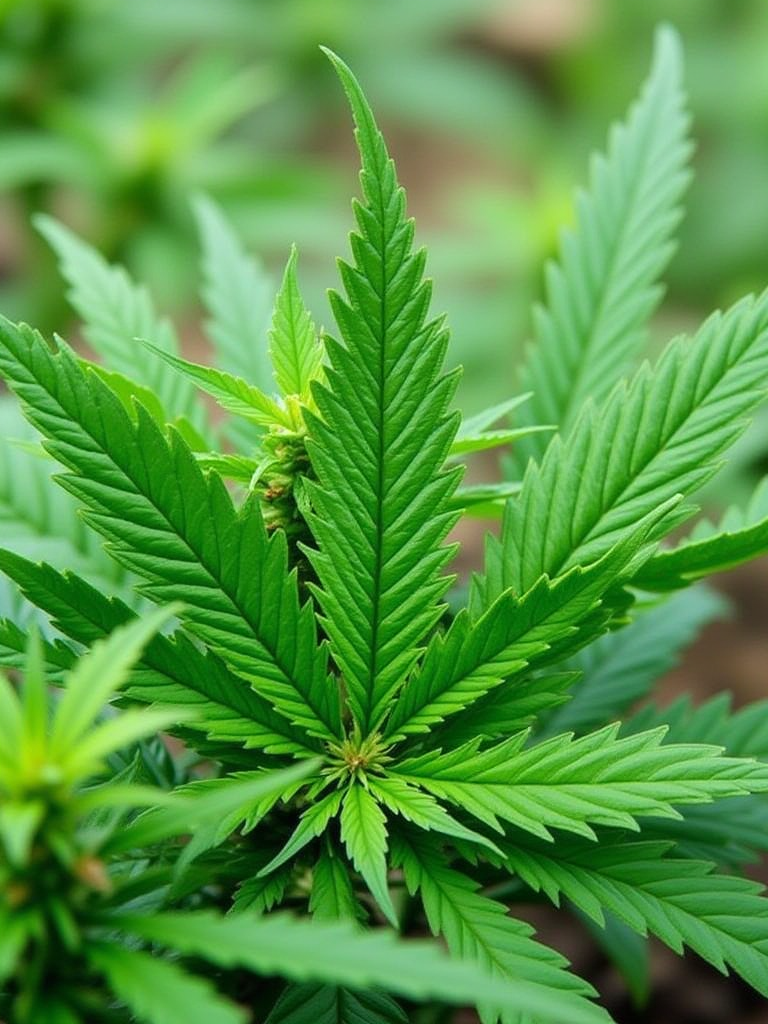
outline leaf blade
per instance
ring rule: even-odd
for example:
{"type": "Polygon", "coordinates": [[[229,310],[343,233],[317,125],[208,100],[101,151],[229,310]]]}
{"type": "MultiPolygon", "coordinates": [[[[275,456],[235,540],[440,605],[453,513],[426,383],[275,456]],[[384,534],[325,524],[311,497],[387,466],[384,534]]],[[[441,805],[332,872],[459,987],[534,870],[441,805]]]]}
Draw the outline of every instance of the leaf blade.
{"type": "MultiPolygon", "coordinates": [[[[707,320],[692,339],[681,337],[670,343],[653,369],[644,366],[629,382],[618,386],[600,407],[588,404],[567,439],[555,436],[540,466],[530,462],[518,498],[507,503],[500,542],[489,543],[488,566],[495,588],[510,586],[522,592],[543,573],[557,574],[576,564],[590,563],[607,550],[626,527],[675,493],[689,496],[718,470],[720,454],[744,431],[750,414],[764,397],[768,375],[768,291],[757,298],[749,297],[707,320]]],[[[684,507],[655,530],[657,538],[691,515],[692,508],[684,507]]]]}
{"type": "Polygon", "coordinates": [[[457,425],[447,408],[455,387],[455,377],[439,376],[447,339],[440,321],[426,322],[431,288],[422,278],[424,254],[411,252],[413,226],[405,217],[404,198],[384,143],[357,82],[343,63],[329,53],[352,106],[361,157],[363,204],[355,204],[358,232],[350,236],[355,265],[339,264],[348,299],[332,292],[331,305],[345,345],[327,338],[327,386],[314,385],[313,393],[320,416],[308,416],[308,450],[318,481],[310,490],[316,512],[309,523],[319,549],[308,552],[321,583],[317,592],[333,654],[345,676],[352,710],[364,733],[374,726],[417,658],[424,637],[441,613],[437,602],[449,582],[437,576],[451,552],[441,545],[455,518],[445,504],[457,480],[455,472],[442,469],[457,425]]]}
{"type": "MultiPolygon", "coordinates": [[[[449,867],[444,857],[425,842],[411,835],[397,839],[397,862],[402,864],[408,889],[413,894],[420,893],[431,932],[444,937],[450,952],[463,961],[476,962],[495,977],[507,980],[528,999],[539,993],[547,1000],[559,1002],[559,1019],[570,1021],[578,1016],[594,1013],[604,1020],[602,1009],[589,1003],[587,997],[595,993],[590,986],[565,970],[566,961],[558,954],[532,939],[530,927],[508,916],[506,906],[477,893],[478,886],[469,878],[449,867]]],[[[527,1009],[536,1018],[549,1015],[522,1003],[517,1008],[503,1007],[501,1014],[503,1024],[514,1024],[527,1009]]],[[[496,1020],[500,1012],[487,988],[482,996],[481,1015],[486,1022],[496,1020]]]]}
{"type": "Polygon", "coordinates": [[[569,733],[523,749],[525,733],[481,750],[479,739],[455,750],[437,754],[432,751],[404,761],[392,772],[467,811],[498,831],[500,818],[546,840],[552,840],[550,828],[564,829],[594,840],[595,834],[590,823],[637,830],[637,816],[679,817],[675,804],[694,804],[768,790],[768,768],[747,759],[719,757],[721,748],[694,744],[663,744],[665,729],[661,728],[617,740],[618,724],[575,739],[569,733]]]}
{"type": "Polygon", "coordinates": [[[713,874],[713,864],[665,855],[670,844],[662,842],[634,842],[622,840],[595,845],[574,843],[544,850],[525,841],[519,849],[508,843],[509,866],[536,890],[543,890],[551,900],[564,894],[600,925],[604,907],[641,935],[650,931],[680,954],[685,943],[724,974],[729,965],[763,995],[768,994],[768,899],[760,895],[764,887],[743,878],[713,874]]]}
{"type": "Polygon", "coordinates": [[[285,270],[281,286],[276,299],[269,335],[269,350],[274,370],[275,379],[283,395],[296,395],[306,403],[311,397],[310,387],[313,380],[320,378],[323,354],[322,346],[317,338],[313,321],[303,302],[299,289],[297,275],[298,250],[293,245],[285,270]]]}
{"type": "Polygon", "coordinates": [[[419,1000],[431,996],[450,1002],[475,1002],[478,990],[511,1010],[528,1008],[553,1024],[564,1017],[571,1024],[607,1024],[607,1015],[600,1008],[566,993],[544,993],[541,987],[520,982],[512,985],[475,965],[450,959],[431,943],[420,941],[398,942],[393,933],[382,929],[368,933],[346,923],[307,922],[276,914],[255,919],[243,914],[222,919],[207,911],[183,914],[163,913],[152,917],[120,922],[123,928],[151,941],[171,945],[189,955],[201,955],[222,966],[243,966],[262,974],[280,973],[298,980],[329,981],[359,989],[379,987],[419,1000]]]}
{"type": "Polygon", "coordinates": [[[387,842],[386,819],[378,803],[363,785],[354,783],[349,786],[344,797],[340,819],[342,840],[355,867],[359,871],[386,917],[394,927],[398,928],[398,918],[388,889],[386,856],[387,842]]]}
{"type": "Polygon", "coordinates": [[[94,967],[107,978],[111,988],[130,1008],[138,1020],[152,1024],[185,1024],[203,1013],[210,1024],[243,1024],[247,1019],[246,1013],[217,994],[210,983],[187,973],[174,963],[160,959],[149,953],[92,943],[86,949],[87,958],[94,967]]]}
{"type": "MultiPolygon", "coordinates": [[[[643,346],[648,319],[664,291],[657,282],[675,247],[669,239],[681,218],[680,200],[690,177],[686,167],[692,148],[687,136],[689,119],[683,102],[681,45],[675,33],[667,27],[657,31],[652,69],[638,101],[632,107],[625,122],[613,127],[606,154],[592,157],[589,191],[578,193],[576,227],[562,235],[558,262],[548,265],[546,280],[546,305],[535,309],[535,345],[530,347],[521,375],[521,387],[534,393],[529,405],[523,408],[522,423],[555,423],[567,435],[587,397],[600,401],[643,346]]],[[[541,460],[549,438],[532,436],[515,449],[516,464],[524,467],[528,457],[541,460]]]]}
{"type": "Polygon", "coordinates": [[[187,382],[172,374],[155,358],[140,359],[139,338],[151,339],[160,350],[175,354],[179,347],[173,326],[168,318],[159,316],[145,287],[135,284],[122,267],[112,266],[93,248],[60,223],[45,215],[37,215],[35,224],[59,257],[61,270],[69,286],[68,298],[85,323],[84,333],[87,341],[106,361],[109,367],[147,387],[156,394],[169,420],[185,415],[198,430],[205,425],[204,409],[195,399],[194,392],[187,382]]]}

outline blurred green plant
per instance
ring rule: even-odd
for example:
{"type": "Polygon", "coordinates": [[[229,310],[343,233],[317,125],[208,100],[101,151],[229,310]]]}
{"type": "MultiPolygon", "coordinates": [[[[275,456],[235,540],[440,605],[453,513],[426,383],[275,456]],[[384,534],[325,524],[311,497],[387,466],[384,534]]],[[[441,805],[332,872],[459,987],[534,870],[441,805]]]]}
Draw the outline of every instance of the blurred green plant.
{"type": "Polygon", "coordinates": [[[138,758],[123,771],[108,771],[109,756],[190,717],[189,709],[124,710],[100,721],[104,707],[124,684],[147,642],[179,609],[169,606],[121,628],[96,645],[66,674],[60,699],[52,703],[40,639],[32,632],[19,694],[0,674],[0,1011],[15,1024],[75,1024],[79,1021],[136,1019],[164,1024],[236,1024],[250,1017],[241,1007],[217,994],[210,982],[178,966],[179,952],[227,969],[238,968],[359,986],[379,983],[415,997],[438,994],[461,1001],[471,997],[476,986],[495,982],[462,964],[450,964],[437,949],[420,942],[400,947],[387,935],[362,937],[352,926],[300,922],[285,916],[260,921],[252,915],[225,917],[211,910],[164,911],[174,876],[172,841],[243,807],[263,801],[304,779],[312,765],[297,765],[279,772],[257,773],[206,792],[205,783],[193,783],[171,793],[135,781],[138,758]],[[150,808],[126,826],[126,813],[150,808]]]}

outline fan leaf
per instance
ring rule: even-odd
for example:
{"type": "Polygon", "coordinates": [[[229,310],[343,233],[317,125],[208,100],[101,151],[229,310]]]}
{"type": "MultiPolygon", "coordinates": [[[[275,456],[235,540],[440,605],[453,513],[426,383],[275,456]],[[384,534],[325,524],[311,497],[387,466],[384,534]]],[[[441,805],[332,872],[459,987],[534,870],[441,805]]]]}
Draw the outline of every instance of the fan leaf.
{"type": "Polygon", "coordinates": [[[185,973],[178,965],[145,952],[92,943],[86,950],[87,959],[108,981],[115,993],[127,1004],[135,1018],[148,1024],[189,1024],[189,1020],[204,1019],[209,1024],[243,1024],[247,1019],[246,1013],[216,993],[211,983],[185,973]]]}
{"type": "Polygon", "coordinates": [[[761,481],[745,510],[734,507],[729,508],[717,524],[705,519],[697,523],[690,535],[674,548],[660,551],[639,571],[633,580],[634,586],[653,591],[665,591],[687,587],[690,583],[710,575],[730,569],[768,552],[768,478],[761,481]]]}
{"type": "Polygon", "coordinates": [[[0,322],[0,370],[21,399],[30,420],[40,429],[52,454],[70,470],[60,481],[86,505],[86,520],[108,539],[113,556],[145,578],[141,590],[160,604],[183,598],[185,624],[280,712],[313,735],[332,739],[340,733],[339,698],[335,683],[328,677],[326,651],[318,646],[312,607],[299,605],[295,574],[288,574],[286,540],[281,530],[268,538],[256,500],[237,511],[221,479],[214,472],[204,475],[183,439],[173,429],[167,437],[139,405],[135,422],[98,376],[88,370],[65,349],[53,354],[37,333],[0,322]]]}
{"type": "MultiPolygon", "coordinates": [[[[145,702],[191,709],[196,715],[188,724],[189,728],[202,731],[211,739],[264,750],[269,753],[296,753],[311,756],[322,747],[303,731],[293,726],[256,693],[248,681],[234,672],[215,654],[203,651],[181,630],[170,636],[156,636],[148,644],[125,689],[127,696],[145,702]]],[[[60,573],[45,564],[37,564],[0,549],[0,569],[14,581],[28,600],[49,615],[54,626],[77,643],[88,646],[135,618],[135,613],[117,598],[109,598],[72,573],[60,573]]],[[[67,667],[73,656],[67,648],[46,646],[48,666],[67,667]]],[[[12,665],[14,634],[6,625],[5,633],[0,632],[0,658],[12,665]]]]}
{"type": "Polygon", "coordinates": [[[304,401],[309,400],[311,393],[311,382],[320,378],[323,354],[323,349],[317,338],[313,321],[301,298],[297,277],[297,251],[294,245],[287,263],[281,287],[278,293],[269,334],[270,342],[269,350],[274,370],[275,379],[283,395],[297,395],[304,401]]]}
{"type": "MultiPolygon", "coordinates": [[[[150,941],[172,946],[184,954],[203,957],[223,967],[243,966],[262,974],[280,973],[296,980],[328,981],[357,989],[382,988],[413,998],[435,997],[443,1001],[463,1003],[474,1002],[478,993],[513,1012],[526,1008],[551,1024],[566,1019],[571,1024],[608,1024],[607,1014],[577,994],[586,986],[561,971],[566,983],[551,990],[520,978],[494,974],[477,963],[451,959],[431,943],[419,941],[398,942],[394,933],[382,929],[367,933],[348,923],[305,922],[282,914],[256,918],[245,914],[221,918],[208,911],[189,913],[167,913],[121,921],[122,928],[150,941]]],[[[528,939],[525,950],[532,971],[539,966],[543,954],[560,963],[560,957],[528,939]]],[[[525,934],[527,926],[516,926],[525,934]]]]}
{"type": "Polygon", "coordinates": [[[363,785],[352,783],[346,792],[341,812],[341,838],[355,867],[359,871],[386,917],[394,927],[398,927],[398,920],[387,885],[387,841],[386,818],[378,803],[363,785]]]}
{"type": "Polygon", "coordinates": [[[69,300],[84,322],[84,336],[93,349],[103,357],[108,367],[150,389],[157,397],[169,420],[184,416],[199,430],[205,427],[204,407],[196,400],[193,388],[140,345],[139,339],[149,340],[158,348],[170,354],[178,354],[179,347],[174,328],[169,319],[158,314],[146,288],[133,282],[122,267],[112,266],[93,248],[52,218],[40,214],[34,222],[59,257],[62,273],[69,286],[69,300]]]}
{"type": "Polygon", "coordinates": [[[614,611],[610,600],[605,601],[606,594],[616,590],[653,526],[666,511],[663,507],[620,540],[602,559],[585,569],[576,567],[555,581],[543,577],[519,600],[510,590],[503,593],[480,619],[474,623],[466,611],[458,615],[445,635],[437,634],[429,646],[420,669],[401,692],[387,724],[387,735],[400,738],[410,733],[427,731],[431,725],[471,706],[473,702],[506,680],[508,685],[528,668],[549,658],[561,658],[569,650],[578,649],[604,630],[614,611]]]}

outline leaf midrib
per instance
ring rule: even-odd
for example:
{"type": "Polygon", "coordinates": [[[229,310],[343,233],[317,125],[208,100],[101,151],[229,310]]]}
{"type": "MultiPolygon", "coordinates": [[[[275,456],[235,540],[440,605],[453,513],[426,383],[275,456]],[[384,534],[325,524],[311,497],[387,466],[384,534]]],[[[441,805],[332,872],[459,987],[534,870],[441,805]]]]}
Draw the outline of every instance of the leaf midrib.
{"type": "MultiPolygon", "coordinates": [[[[384,433],[385,427],[386,361],[386,347],[389,330],[387,323],[387,290],[389,282],[385,255],[386,243],[379,254],[381,268],[380,275],[380,291],[378,295],[379,319],[378,330],[379,338],[377,375],[376,384],[379,394],[377,406],[376,475],[376,504],[372,601],[371,641],[368,661],[370,674],[366,696],[367,700],[365,730],[370,729],[370,718],[375,702],[375,693],[379,670],[379,640],[381,621],[381,602],[382,590],[381,581],[383,554],[384,491],[385,483],[384,461],[386,449],[384,433]]],[[[377,207],[382,229],[382,238],[386,240],[390,234],[385,228],[385,207],[381,175],[376,174],[375,179],[377,207]]],[[[374,153],[376,148],[374,135],[374,153]]],[[[369,182],[373,176],[369,174],[369,182]]]]}

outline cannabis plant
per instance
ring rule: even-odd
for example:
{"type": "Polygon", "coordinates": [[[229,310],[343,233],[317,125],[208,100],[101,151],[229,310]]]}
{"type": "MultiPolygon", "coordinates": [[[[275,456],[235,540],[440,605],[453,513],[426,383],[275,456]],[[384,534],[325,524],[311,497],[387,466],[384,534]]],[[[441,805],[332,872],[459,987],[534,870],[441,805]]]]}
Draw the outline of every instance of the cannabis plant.
{"type": "MultiPolygon", "coordinates": [[[[236,1024],[246,1018],[241,1009],[219,997],[208,982],[183,972],[177,965],[136,948],[143,940],[200,957],[216,965],[355,983],[376,982],[416,996],[431,991],[459,1000],[493,980],[466,966],[446,963],[439,951],[417,942],[402,950],[386,934],[361,937],[347,926],[300,923],[285,917],[264,920],[248,915],[226,918],[203,908],[177,913],[161,910],[173,873],[169,859],[135,855],[140,848],[150,848],[237,809],[270,798],[307,777],[312,766],[302,763],[278,772],[255,773],[201,795],[190,785],[183,796],[136,783],[136,764],[121,772],[104,773],[104,757],[185,717],[177,708],[130,710],[94,726],[94,719],[123,683],[147,641],[175,609],[167,607],[118,629],[77,662],[66,678],[62,700],[51,710],[40,644],[34,632],[29,646],[21,699],[0,676],[0,881],[0,979],[10,987],[5,994],[15,1021],[90,1021],[114,1018],[106,1010],[111,994],[141,1020],[172,1022],[193,1019],[218,1024],[236,1024]],[[148,806],[153,809],[125,826],[124,811],[148,806]]],[[[501,990],[500,997],[511,1004],[512,992],[501,990]]]]}
{"type": "MultiPolygon", "coordinates": [[[[768,549],[765,489],[717,525],[702,521],[672,548],[663,540],[697,514],[693,499],[764,398],[768,381],[768,294],[742,300],[636,369],[677,221],[689,150],[677,41],[664,30],[644,93],[597,161],[535,317],[535,338],[519,375],[527,394],[463,423],[451,408],[459,375],[444,372],[447,326],[429,313],[430,287],[391,159],[360,87],[346,65],[329,53],[351,103],[363,167],[351,261],[338,264],[344,292],[330,294],[337,335],[318,333],[299,291],[296,253],[291,253],[266,340],[262,335],[262,282],[213,205],[198,201],[215,368],[182,360],[169,322],[157,316],[147,294],[59,225],[44,221],[101,364],[86,361],[58,337],[53,346],[27,326],[0,325],[0,370],[61,473],[54,477],[76,508],[121,570],[105,584],[99,554],[80,544],[81,575],[6,548],[0,567],[45,618],[46,637],[27,650],[26,631],[9,618],[0,631],[2,662],[26,674],[23,705],[3,742],[4,858],[3,998],[25,1022],[42,999],[63,999],[70,1019],[88,1019],[94,990],[108,1019],[219,1021],[196,997],[213,985],[269,1024],[403,1021],[403,1010],[380,990],[477,1003],[483,1021],[593,1023],[609,1019],[590,987],[507,910],[510,899],[564,902],[600,933],[639,998],[646,987],[642,938],[652,933],[679,953],[684,945],[768,995],[768,902],[738,868],[766,844],[768,705],[731,712],[727,701],[631,709],[722,602],[692,583],[768,549]],[[463,509],[501,516],[501,529],[488,540],[484,567],[461,596],[446,570],[457,548],[447,540],[463,509]],[[61,694],[45,757],[69,788],[23,769],[29,736],[43,736],[41,661],[61,694]],[[128,636],[136,645],[122,667],[119,706],[81,742],[86,725],[113,688],[106,675],[82,684],[83,670],[128,636]],[[461,486],[462,458],[471,452],[511,444],[507,480],[477,489],[461,486]],[[443,937],[455,964],[418,944],[413,953],[392,944],[386,926],[443,937]],[[133,723],[178,737],[170,769],[162,749],[117,750],[136,738],[133,723]],[[51,859],[55,889],[14,881],[33,855],[51,859]],[[84,792],[68,780],[94,770],[88,745],[114,757],[84,792]],[[96,858],[87,878],[115,878],[91,893],[68,849],[96,858]],[[230,416],[223,424],[195,399],[195,388],[209,393],[230,416]],[[64,977],[49,952],[56,942],[79,966],[64,977]],[[275,972],[313,984],[254,983],[253,972],[275,972]],[[313,923],[270,913],[277,906],[310,913],[313,923]],[[118,808],[95,826],[80,813],[118,808]],[[138,765],[156,781],[136,790],[138,765]],[[69,845],[58,849],[64,807],[69,845]],[[193,958],[186,974],[175,957],[193,958]]],[[[39,458],[29,441],[16,457],[39,458]]]]}

